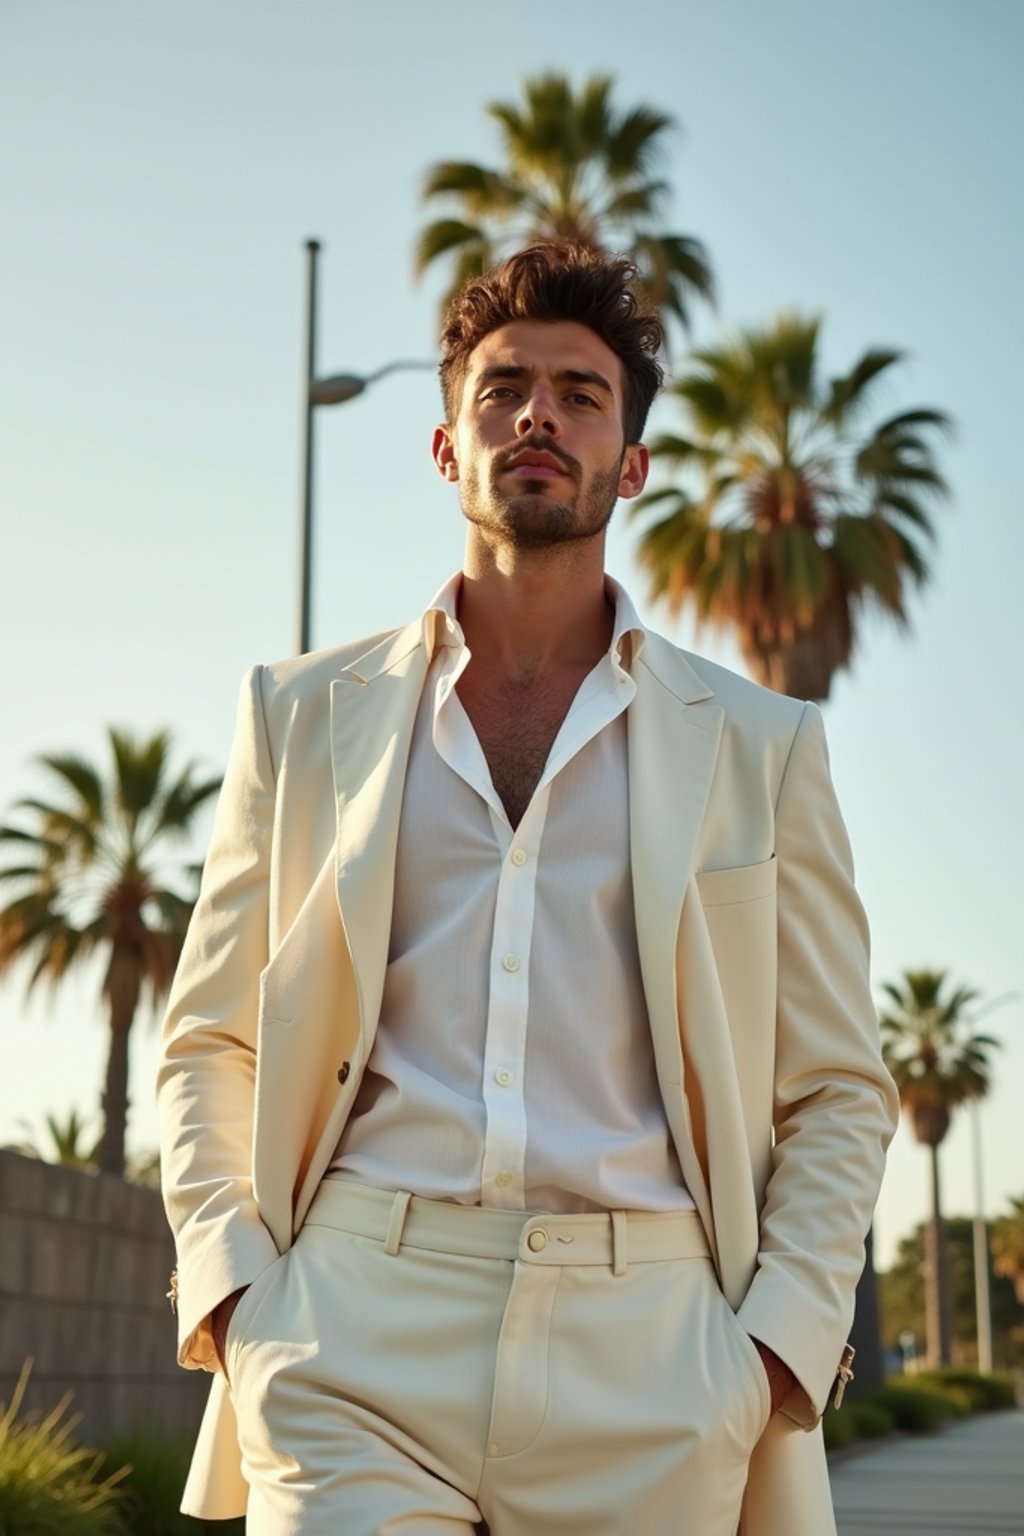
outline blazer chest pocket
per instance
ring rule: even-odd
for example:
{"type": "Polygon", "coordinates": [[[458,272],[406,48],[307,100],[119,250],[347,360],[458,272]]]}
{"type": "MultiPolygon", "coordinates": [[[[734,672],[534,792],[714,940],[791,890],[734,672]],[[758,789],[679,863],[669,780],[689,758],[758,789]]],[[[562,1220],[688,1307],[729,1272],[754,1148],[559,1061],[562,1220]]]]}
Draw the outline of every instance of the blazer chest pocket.
{"type": "Polygon", "coordinates": [[[744,1105],[757,1124],[771,1109],[762,1102],[766,1091],[770,1098],[773,1075],[778,953],[776,889],[777,862],[775,858],[748,866],[708,870],[696,876],[703,920],[708,932],[733,1045],[744,1105]]]}
{"type": "Polygon", "coordinates": [[[775,894],[777,878],[777,862],[774,854],[769,860],[746,866],[706,870],[696,875],[696,884],[704,908],[722,907],[758,901],[775,894]]]}

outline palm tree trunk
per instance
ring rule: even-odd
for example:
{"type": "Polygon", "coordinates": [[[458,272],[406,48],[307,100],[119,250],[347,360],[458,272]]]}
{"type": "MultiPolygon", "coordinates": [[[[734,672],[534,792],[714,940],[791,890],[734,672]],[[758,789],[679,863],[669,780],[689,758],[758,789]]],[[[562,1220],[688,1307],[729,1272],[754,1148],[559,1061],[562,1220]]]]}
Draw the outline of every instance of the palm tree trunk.
{"type": "Polygon", "coordinates": [[[925,1264],[927,1361],[930,1368],[951,1364],[951,1317],[947,1246],[941,1208],[938,1156],[938,1144],[930,1145],[932,1178],[932,1215],[926,1229],[925,1264]]]}
{"type": "Polygon", "coordinates": [[[102,1173],[123,1177],[125,1162],[125,1134],[128,1104],[128,1031],[112,1024],[104,1091],[101,1102],[104,1119],[104,1128],[100,1151],[99,1166],[102,1173]]]}
{"type": "Polygon", "coordinates": [[[125,1141],[128,1106],[129,1036],[140,994],[139,978],[135,965],[115,953],[107,974],[105,987],[110,1005],[110,1041],[102,1106],[104,1125],[99,1161],[100,1172],[123,1178],[125,1165],[125,1141]]]}

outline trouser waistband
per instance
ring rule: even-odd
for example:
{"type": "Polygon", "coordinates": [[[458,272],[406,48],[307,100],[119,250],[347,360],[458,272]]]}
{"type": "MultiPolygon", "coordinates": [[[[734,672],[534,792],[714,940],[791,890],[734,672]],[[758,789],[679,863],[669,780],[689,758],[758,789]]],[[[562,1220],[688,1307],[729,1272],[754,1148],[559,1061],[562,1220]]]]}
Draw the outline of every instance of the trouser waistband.
{"type": "Polygon", "coordinates": [[[320,1185],[304,1225],[325,1226],[383,1242],[387,1253],[397,1254],[401,1246],[474,1257],[523,1261],[541,1265],[604,1265],[621,1275],[628,1264],[710,1256],[700,1216],[694,1211],[676,1212],[616,1211],[570,1215],[555,1215],[466,1206],[330,1179],[320,1185]]]}

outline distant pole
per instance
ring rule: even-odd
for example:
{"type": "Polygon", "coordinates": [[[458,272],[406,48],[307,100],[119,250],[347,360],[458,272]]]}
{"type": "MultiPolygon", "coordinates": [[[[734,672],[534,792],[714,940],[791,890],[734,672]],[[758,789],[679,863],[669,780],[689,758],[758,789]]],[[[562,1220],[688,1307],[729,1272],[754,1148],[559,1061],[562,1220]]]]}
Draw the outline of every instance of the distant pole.
{"type": "Polygon", "coordinates": [[[404,359],[389,362],[367,375],[344,373],[318,379],[316,361],[317,290],[317,262],[321,244],[316,238],[305,241],[308,258],[307,299],[307,347],[304,398],[304,421],[302,483],[302,507],[300,531],[300,583],[297,634],[297,652],[304,655],[311,650],[311,617],[314,523],[314,412],[316,407],[344,403],[362,394],[369,385],[392,372],[413,369],[436,369],[436,362],[404,359]]]}
{"type": "Polygon", "coordinates": [[[320,241],[311,238],[305,243],[308,255],[307,308],[307,360],[304,399],[305,416],[300,586],[298,633],[298,652],[303,655],[311,649],[311,624],[310,620],[313,525],[313,426],[314,406],[312,390],[316,375],[316,314],[317,258],[320,247],[320,241]]]}
{"type": "MultiPolygon", "coordinates": [[[[972,1223],[974,1280],[975,1284],[977,1348],[979,1372],[990,1373],[993,1369],[990,1288],[990,1261],[987,1226],[984,1210],[980,1108],[978,1098],[968,1101],[972,1122],[974,1202],[975,1213],[972,1223]]],[[[971,1018],[971,1025],[1008,1003],[1017,1000],[1019,993],[1009,992],[989,1001],[985,1007],[971,1018]]]]}
{"type": "Polygon", "coordinates": [[[970,1105],[972,1123],[974,1178],[974,1198],[975,1214],[972,1225],[975,1286],[978,1370],[984,1373],[991,1373],[993,1366],[987,1223],[985,1219],[982,1180],[982,1153],[980,1123],[980,1108],[976,1099],[970,1105]]]}

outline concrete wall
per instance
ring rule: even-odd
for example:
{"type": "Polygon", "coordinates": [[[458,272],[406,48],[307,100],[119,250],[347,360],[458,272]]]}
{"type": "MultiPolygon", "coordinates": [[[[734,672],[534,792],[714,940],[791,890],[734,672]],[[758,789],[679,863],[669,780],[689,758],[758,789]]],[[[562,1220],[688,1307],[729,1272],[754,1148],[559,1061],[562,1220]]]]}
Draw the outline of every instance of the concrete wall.
{"type": "Polygon", "coordinates": [[[35,1358],[25,1406],[51,1409],[69,1389],[75,1394],[71,1410],[83,1417],[76,1436],[94,1441],[137,1426],[190,1435],[198,1424],[210,1379],[205,1373],[185,1372],[175,1364],[175,1326],[165,1295],[173,1262],[173,1247],[158,1192],[0,1151],[0,1402],[8,1402],[26,1356],[35,1358]]]}

